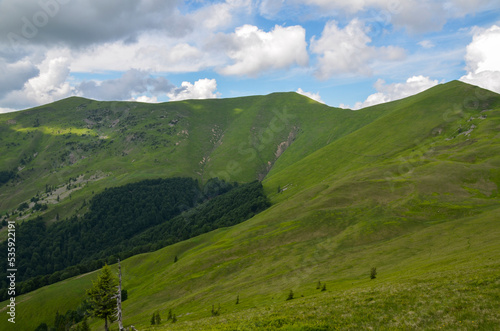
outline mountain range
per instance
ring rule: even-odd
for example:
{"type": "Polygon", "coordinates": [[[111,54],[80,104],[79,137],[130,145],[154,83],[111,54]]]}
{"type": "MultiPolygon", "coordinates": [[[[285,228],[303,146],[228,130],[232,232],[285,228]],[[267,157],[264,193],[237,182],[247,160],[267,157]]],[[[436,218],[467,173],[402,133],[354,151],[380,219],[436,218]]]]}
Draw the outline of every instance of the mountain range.
{"type": "MultiPolygon", "coordinates": [[[[454,80],[410,97],[354,111],[330,107],[293,92],[227,99],[192,100],[154,104],[131,102],[104,102],[75,97],[23,111],[0,115],[0,221],[15,220],[18,227],[40,219],[47,227],[88,216],[97,197],[111,189],[158,178],[191,178],[201,189],[214,178],[237,187],[259,180],[271,207],[255,209],[246,221],[200,234],[147,253],[133,254],[122,262],[123,280],[129,296],[123,304],[125,325],[135,325],[138,329],[243,330],[263,329],[310,330],[351,329],[494,329],[499,325],[500,295],[500,228],[497,221],[500,214],[500,94],[454,80]],[[160,311],[164,320],[160,326],[149,326],[152,313],[160,311]],[[178,322],[165,321],[169,308],[176,312],[178,322]],[[370,279],[370,271],[376,268],[376,278],[370,279]],[[294,300],[286,300],[292,290],[294,300]],[[213,307],[220,307],[215,317],[213,307]]],[[[40,323],[53,324],[55,314],[78,308],[97,273],[93,271],[67,278],[18,296],[16,327],[33,331],[40,323]]],[[[102,321],[91,319],[91,328],[100,329],[102,321]]],[[[0,329],[9,327],[6,317],[0,320],[0,329]]],[[[8,236],[5,225],[0,232],[2,241],[8,236]]],[[[99,233],[95,233],[96,240],[107,240],[99,233]]],[[[203,204],[217,198],[206,196],[203,204]]]]}

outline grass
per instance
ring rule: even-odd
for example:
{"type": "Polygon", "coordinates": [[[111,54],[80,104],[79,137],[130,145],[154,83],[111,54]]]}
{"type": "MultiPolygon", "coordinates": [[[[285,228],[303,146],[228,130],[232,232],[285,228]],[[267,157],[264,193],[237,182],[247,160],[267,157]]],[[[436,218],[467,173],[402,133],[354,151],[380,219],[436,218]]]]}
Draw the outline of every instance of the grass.
{"type": "MultiPolygon", "coordinates": [[[[494,330],[498,323],[500,290],[499,230],[498,226],[500,171],[499,145],[500,97],[459,82],[451,82],[406,99],[353,112],[329,108],[294,94],[284,94],[223,100],[191,101],[150,106],[130,103],[114,103],[115,109],[135,115],[137,123],[123,137],[107,124],[117,120],[111,117],[96,133],[108,136],[118,146],[92,152],[93,156],[58,169],[65,174],[99,171],[111,175],[74,193],[74,197],[50,208],[72,208],[92,191],[152,176],[191,175],[202,180],[213,175],[243,181],[265,174],[270,161],[272,167],[262,183],[274,203],[270,209],[239,225],[214,231],[151,253],[134,256],[122,262],[124,284],[130,298],[124,303],[125,323],[141,329],[240,330],[267,329],[303,330],[358,329],[469,329],[494,330]],[[165,130],[171,120],[178,119],[174,138],[181,143],[155,149],[149,134],[138,143],[131,139],[133,129],[161,122],[161,116],[167,116],[165,130]],[[290,110],[288,123],[271,125],[276,112],[290,110]],[[152,312],[161,311],[163,325],[152,327],[149,322],[152,312]],[[460,101],[480,95],[479,108],[471,108],[460,101]],[[277,146],[288,140],[291,146],[275,161],[277,146]],[[477,127],[468,136],[458,133],[458,129],[473,124],[477,127]],[[166,323],[169,308],[177,315],[178,323],[166,323]],[[221,316],[211,317],[211,306],[221,306],[221,316]],[[316,290],[317,280],[327,284],[327,292],[316,290]],[[369,280],[371,267],[377,267],[377,279],[369,280]],[[285,301],[290,289],[296,294],[293,300],[285,301]]],[[[20,329],[33,329],[42,322],[51,323],[56,312],[75,308],[97,273],[87,275],[49,286],[19,297],[18,318],[20,329]],[[42,297],[45,303],[43,312],[37,314],[42,297]]],[[[43,186],[43,181],[27,176],[19,187],[8,186],[7,191],[18,195],[0,206],[9,206],[43,186]],[[35,189],[21,190],[32,179],[35,189]]],[[[64,100],[65,109],[79,109],[83,103],[89,109],[105,109],[109,104],[79,99],[64,100]]],[[[32,121],[37,112],[31,110],[14,115],[19,126],[32,121]]],[[[59,137],[37,133],[57,146],[59,137]]],[[[102,321],[91,320],[92,329],[102,328],[102,321]]],[[[7,125],[8,118],[0,115],[0,127],[7,125]]],[[[6,160],[16,159],[11,149],[6,160]]],[[[57,178],[48,173],[39,178],[57,178]]],[[[7,327],[4,320],[0,320],[0,328],[7,327]]]]}

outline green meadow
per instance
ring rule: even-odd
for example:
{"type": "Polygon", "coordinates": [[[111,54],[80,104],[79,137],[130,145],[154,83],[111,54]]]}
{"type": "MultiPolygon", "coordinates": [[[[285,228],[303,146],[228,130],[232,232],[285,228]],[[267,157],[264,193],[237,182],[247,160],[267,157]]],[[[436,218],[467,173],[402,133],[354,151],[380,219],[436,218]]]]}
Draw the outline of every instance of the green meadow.
{"type": "MultiPolygon", "coordinates": [[[[139,330],[355,330],[365,329],[396,330],[400,329],[497,330],[500,323],[500,228],[498,224],[500,172],[500,95],[455,80],[430,89],[412,97],[355,111],[332,108],[291,92],[242,98],[149,104],[122,102],[100,102],[79,98],[71,98],[30,110],[0,115],[0,171],[15,171],[18,176],[0,187],[0,212],[21,223],[39,214],[48,222],[87,211],[83,203],[105,188],[149,178],[180,176],[196,178],[202,183],[215,176],[228,181],[247,182],[260,178],[273,206],[241,224],[207,233],[150,253],[137,255],[122,261],[123,281],[129,297],[123,304],[125,326],[133,325],[139,330]],[[15,208],[38,195],[49,207],[43,211],[29,210],[22,215],[15,208]],[[159,310],[163,322],[159,325],[150,325],[151,315],[159,310]],[[170,309],[176,314],[177,322],[166,320],[170,309]],[[375,279],[369,279],[373,267],[378,271],[375,279]],[[211,309],[220,307],[218,316],[212,316],[211,309]],[[292,290],[295,298],[286,300],[292,290]],[[326,291],[317,288],[320,281],[326,291]]],[[[68,279],[16,297],[16,330],[33,330],[41,323],[53,324],[55,315],[79,306],[97,271],[68,279]]],[[[103,320],[90,319],[91,329],[103,329],[103,320]]],[[[1,330],[10,328],[4,308],[0,324],[1,330]]]]}

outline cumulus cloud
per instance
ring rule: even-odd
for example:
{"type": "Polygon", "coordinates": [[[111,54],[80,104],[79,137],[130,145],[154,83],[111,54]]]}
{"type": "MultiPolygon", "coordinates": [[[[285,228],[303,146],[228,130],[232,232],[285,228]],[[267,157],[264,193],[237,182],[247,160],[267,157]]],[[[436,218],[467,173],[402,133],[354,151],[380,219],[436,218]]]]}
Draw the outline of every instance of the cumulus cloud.
{"type": "Polygon", "coordinates": [[[182,82],[181,87],[175,89],[166,94],[171,101],[177,101],[189,99],[208,99],[220,97],[220,93],[216,92],[217,84],[215,79],[210,79],[206,78],[197,80],[194,84],[186,81],[182,82]]]}
{"type": "Polygon", "coordinates": [[[21,89],[16,89],[9,92],[3,97],[2,104],[8,108],[17,109],[51,102],[58,99],[63,98],[71,94],[72,90],[67,78],[69,77],[69,59],[63,56],[57,56],[57,52],[50,52],[44,60],[37,65],[38,75],[27,80],[23,85],[21,89]]]}
{"type": "Polygon", "coordinates": [[[266,32],[253,25],[244,25],[236,29],[234,33],[227,35],[218,35],[210,46],[211,48],[218,47],[224,48],[228,57],[235,62],[218,70],[225,75],[243,75],[256,76],[265,70],[276,69],[281,69],[296,65],[304,66],[308,64],[307,44],[305,40],[305,30],[300,26],[296,26],[284,27],[277,25],[269,32],[266,32]]]}
{"type": "Polygon", "coordinates": [[[71,67],[72,71],[80,72],[99,71],[126,71],[134,68],[148,71],[165,72],[189,72],[198,71],[215,64],[210,56],[191,44],[183,42],[178,43],[164,36],[154,35],[141,35],[136,43],[128,44],[121,41],[103,44],[90,48],[76,52],[72,51],[72,63],[71,67]]]}
{"type": "Polygon", "coordinates": [[[1,58],[0,59],[0,98],[4,96],[9,92],[13,90],[17,90],[22,89],[24,85],[27,80],[36,76],[39,74],[39,69],[34,65],[27,59],[23,59],[10,63],[1,58]]]}
{"type": "Polygon", "coordinates": [[[58,45],[63,44],[78,47],[119,40],[132,41],[141,33],[152,30],[159,30],[168,35],[178,37],[184,36],[194,29],[195,22],[179,13],[176,0],[148,0],[130,1],[114,0],[100,1],[96,0],[86,1],[48,0],[25,0],[21,2],[16,0],[5,0],[0,2],[0,31],[7,31],[0,35],[0,43],[10,43],[15,40],[32,44],[49,45],[58,45]]]}
{"type": "MultiPolygon", "coordinates": [[[[409,78],[403,83],[386,84],[384,80],[380,79],[374,84],[377,93],[372,94],[363,102],[357,102],[354,107],[354,109],[358,109],[367,107],[382,103],[400,99],[419,93],[438,84],[438,80],[433,80],[428,77],[421,76],[414,76],[409,78]]],[[[341,105],[342,108],[350,108],[345,105],[341,105]]]]}
{"type": "Polygon", "coordinates": [[[472,41],[467,47],[465,59],[467,64],[467,74],[461,77],[460,80],[478,86],[500,93],[500,58],[499,54],[500,36],[500,26],[494,25],[487,29],[476,29],[472,41]]]}
{"type": "Polygon", "coordinates": [[[296,92],[297,93],[305,96],[318,102],[323,103],[325,102],[322,100],[320,95],[319,92],[315,93],[309,92],[305,92],[307,91],[302,90],[302,88],[298,88],[296,92]]]}
{"type": "Polygon", "coordinates": [[[342,29],[338,25],[336,21],[329,21],[325,26],[320,39],[312,38],[310,48],[313,53],[318,54],[318,67],[316,72],[316,76],[321,79],[327,79],[337,74],[355,74],[370,75],[372,71],[370,64],[377,60],[387,61],[398,60],[405,57],[405,53],[404,49],[392,46],[382,47],[368,46],[372,39],[366,34],[366,30],[362,22],[357,19],[353,19],[349,24],[342,29]]]}
{"type": "Polygon", "coordinates": [[[150,93],[154,96],[165,94],[176,87],[163,77],[152,77],[148,72],[135,69],[131,69],[123,74],[120,78],[101,81],[85,81],[78,84],[75,88],[75,92],[79,95],[90,98],[100,100],[125,100],[134,99],[133,96],[139,94],[150,93]]]}

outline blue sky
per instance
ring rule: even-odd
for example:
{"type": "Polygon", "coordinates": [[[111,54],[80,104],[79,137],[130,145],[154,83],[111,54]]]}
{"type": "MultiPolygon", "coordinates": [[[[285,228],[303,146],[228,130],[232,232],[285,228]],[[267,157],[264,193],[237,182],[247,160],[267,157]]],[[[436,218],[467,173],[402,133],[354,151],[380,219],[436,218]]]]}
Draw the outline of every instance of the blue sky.
{"type": "Polygon", "coordinates": [[[0,4],[0,112],[7,112],[36,106],[74,95],[101,100],[134,100],[146,102],[159,102],[198,98],[223,98],[263,94],[281,91],[296,91],[332,106],[356,109],[412,95],[440,83],[457,79],[500,92],[500,2],[488,0],[448,0],[444,1],[414,0],[358,0],[349,2],[337,0],[232,0],[220,1],[110,0],[106,1],[42,0],[2,0],[0,4]]]}

